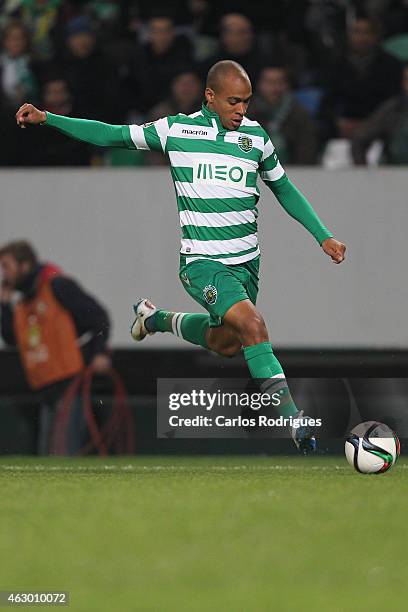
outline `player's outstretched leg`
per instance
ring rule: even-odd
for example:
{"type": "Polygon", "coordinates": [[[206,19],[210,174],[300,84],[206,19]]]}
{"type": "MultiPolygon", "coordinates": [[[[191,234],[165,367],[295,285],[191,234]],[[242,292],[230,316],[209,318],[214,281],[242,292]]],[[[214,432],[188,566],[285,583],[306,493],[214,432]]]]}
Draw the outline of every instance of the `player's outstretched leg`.
{"type": "Polygon", "coordinates": [[[147,299],[145,298],[140,300],[134,305],[135,319],[131,327],[131,334],[135,341],[142,341],[147,335],[152,335],[157,332],[169,332],[191,343],[201,346],[205,348],[209,348],[206,340],[207,332],[209,328],[210,316],[205,314],[200,314],[173,312],[159,309],[147,299]]]}
{"type": "Polygon", "coordinates": [[[152,335],[158,332],[169,332],[193,344],[199,345],[222,356],[231,357],[237,355],[240,351],[242,346],[235,331],[227,325],[223,324],[217,327],[210,327],[210,316],[205,314],[173,312],[156,308],[147,298],[138,301],[133,307],[136,316],[131,328],[132,337],[137,341],[141,341],[148,335],[152,335]]]}

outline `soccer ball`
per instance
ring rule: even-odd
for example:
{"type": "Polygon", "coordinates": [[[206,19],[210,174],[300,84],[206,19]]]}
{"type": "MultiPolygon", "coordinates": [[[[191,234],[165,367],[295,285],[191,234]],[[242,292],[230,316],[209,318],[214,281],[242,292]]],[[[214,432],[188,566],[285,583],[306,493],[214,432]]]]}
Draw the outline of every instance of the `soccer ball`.
{"type": "Polygon", "coordinates": [[[367,474],[370,473],[383,473],[389,470],[395,463],[400,453],[400,443],[398,438],[394,432],[385,424],[374,421],[367,421],[356,426],[349,434],[346,439],[345,446],[345,452],[347,460],[358,472],[367,474]]]}

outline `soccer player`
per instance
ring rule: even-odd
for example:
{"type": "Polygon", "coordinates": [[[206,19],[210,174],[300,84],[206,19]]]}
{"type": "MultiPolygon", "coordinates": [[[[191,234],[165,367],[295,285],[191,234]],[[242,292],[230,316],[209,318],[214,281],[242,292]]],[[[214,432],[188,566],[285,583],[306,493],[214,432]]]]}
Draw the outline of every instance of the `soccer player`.
{"type": "MultiPolygon", "coordinates": [[[[180,263],[180,280],[187,291],[209,314],[177,313],[157,308],[147,299],[140,300],[134,307],[136,318],[131,329],[132,337],[138,341],[155,332],[170,332],[188,341],[226,356],[233,356],[242,350],[252,377],[263,381],[261,388],[266,393],[280,393],[280,414],[286,417],[300,415],[291,396],[283,370],[272,349],[265,323],[255,304],[258,291],[260,253],[257,238],[257,203],[260,195],[256,184],[258,173],[286,211],[303,225],[315,238],[325,253],[338,265],[344,260],[345,246],[336,240],[321,222],[305,196],[291,183],[279,161],[273,145],[264,129],[255,121],[247,120],[246,115],[252,92],[250,79],[242,66],[232,61],[219,61],[209,70],[205,91],[205,100],[200,111],[188,116],[181,114],[166,117],[144,125],[111,125],[89,120],[69,118],[38,110],[30,104],[24,104],[16,114],[17,124],[24,128],[28,124],[41,124],[54,128],[67,135],[97,145],[162,151],[168,156],[175,187],[182,233],[180,263]]],[[[295,442],[302,451],[314,450],[316,443],[312,430],[307,426],[291,431],[295,442]]]]}

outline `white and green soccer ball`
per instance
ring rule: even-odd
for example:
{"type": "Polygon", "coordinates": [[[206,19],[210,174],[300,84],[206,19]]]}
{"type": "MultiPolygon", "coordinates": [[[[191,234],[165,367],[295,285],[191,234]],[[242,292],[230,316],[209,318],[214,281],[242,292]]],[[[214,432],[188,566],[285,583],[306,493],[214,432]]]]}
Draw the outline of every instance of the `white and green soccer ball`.
{"type": "Polygon", "coordinates": [[[345,446],[345,452],[348,463],[358,472],[366,474],[375,473],[383,473],[389,470],[395,463],[400,453],[400,443],[398,438],[394,432],[386,425],[382,423],[374,421],[367,421],[356,426],[349,434],[346,439],[345,446]]]}

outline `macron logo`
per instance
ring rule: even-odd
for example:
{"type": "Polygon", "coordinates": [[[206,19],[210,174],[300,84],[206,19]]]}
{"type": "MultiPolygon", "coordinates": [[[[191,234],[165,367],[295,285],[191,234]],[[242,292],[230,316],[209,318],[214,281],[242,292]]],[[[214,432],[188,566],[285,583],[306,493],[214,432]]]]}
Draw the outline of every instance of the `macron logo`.
{"type": "Polygon", "coordinates": [[[208,132],[204,130],[196,130],[186,129],[182,129],[182,134],[195,135],[200,136],[204,136],[208,135],[208,132]]]}

